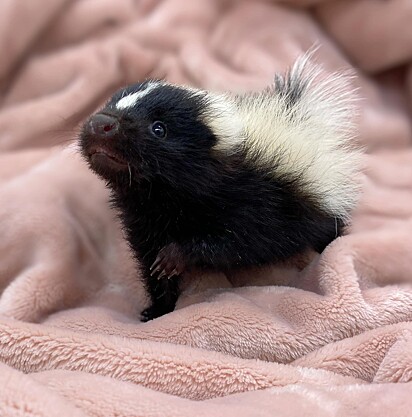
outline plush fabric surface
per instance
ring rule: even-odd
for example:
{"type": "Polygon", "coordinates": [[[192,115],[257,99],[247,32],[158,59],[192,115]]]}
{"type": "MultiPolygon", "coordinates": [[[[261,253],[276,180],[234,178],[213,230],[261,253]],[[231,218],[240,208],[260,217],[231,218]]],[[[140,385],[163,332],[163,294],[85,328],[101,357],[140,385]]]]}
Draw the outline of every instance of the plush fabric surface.
{"type": "Polygon", "coordinates": [[[50,0],[44,1],[4,0],[0,1],[0,223],[0,414],[6,416],[277,416],[408,416],[412,407],[412,139],[411,126],[412,72],[412,3],[408,0],[330,0],[250,1],[220,0],[50,0]],[[102,182],[89,171],[73,144],[80,123],[119,87],[151,76],[216,90],[246,91],[259,89],[270,83],[275,71],[283,71],[314,43],[320,45],[315,59],[329,71],[351,69],[357,75],[353,85],[359,89],[359,139],[366,149],[366,169],[363,178],[364,192],[349,235],[335,241],[302,271],[277,267],[247,272],[228,278],[222,275],[189,276],[175,312],[143,325],[138,315],[148,302],[115,215],[108,206],[108,193],[102,182]]]}

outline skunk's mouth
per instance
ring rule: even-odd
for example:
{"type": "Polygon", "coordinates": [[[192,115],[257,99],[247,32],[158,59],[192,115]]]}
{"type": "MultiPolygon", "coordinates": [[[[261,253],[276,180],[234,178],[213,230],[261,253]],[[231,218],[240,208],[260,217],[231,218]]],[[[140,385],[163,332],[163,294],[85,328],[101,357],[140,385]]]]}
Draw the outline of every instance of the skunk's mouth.
{"type": "Polygon", "coordinates": [[[128,164],[126,160],[121,156],[116,153],[101,146],[97,146],[91,148],[88,153],[89,159],[93,167],[100,168],[106,168],[117,171],[120,171],[128,169],[128,164]]]}

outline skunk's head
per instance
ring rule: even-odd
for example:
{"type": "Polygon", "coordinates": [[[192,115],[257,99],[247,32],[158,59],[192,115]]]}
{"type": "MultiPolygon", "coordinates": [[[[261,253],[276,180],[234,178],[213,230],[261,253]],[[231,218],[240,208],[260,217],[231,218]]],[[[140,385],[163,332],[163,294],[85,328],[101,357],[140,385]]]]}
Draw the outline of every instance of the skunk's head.
{"type": "Polygon", "coordinates": [[[218,164],[217,155],[221,143],[227,143],[240,137],[240,125],[237,121],[235,108],[231,109],[229,103],[220,96],[215,96],[204,91],[176,86],[160,81],[151,80],[118,90],[100,111],[92,115],[83,126],[80,141],[82,152],[89,162],[92,169],[115,187],[130,186],[131,182],[138,183],[144,180],[152,181],[156,178],[180,186],[187,182],[190,189],[196,187],[196,178],[204,181],[205,177],[211,177],[218,164]],[[221,140],[224,135],[226,141],[221,140]]]}

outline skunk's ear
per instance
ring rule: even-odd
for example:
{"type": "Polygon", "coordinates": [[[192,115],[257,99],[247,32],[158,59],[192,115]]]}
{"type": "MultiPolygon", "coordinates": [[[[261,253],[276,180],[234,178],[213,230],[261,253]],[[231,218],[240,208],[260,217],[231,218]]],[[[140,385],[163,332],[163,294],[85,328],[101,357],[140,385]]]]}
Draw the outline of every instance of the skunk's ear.
{"type": "Polygon", "coordinates": [[[217,140],[214,149],[222,152],[225,154],[230,154],[236,151],[245,139],[243,128],[243,123],[240,117],[235,101],[228,95],[221,94],[207,93],[204,100],[205,104],[201,116],[203,121],[213,133],[217,140]]]}
{"type": "Polygon", "coordinates": [[[346,221],[358,197],[361,153],[354,143],[355,130],[356,102],[357,96],[352,83],[352,73],[337,73],[329,74],[309,61],[310,53],[297,60],[291,69],[284,75],[277,75],[273,86],[262,92],[239,99],[240,114],[245,126],[247,148],[251,159],[267,166],[272,166],[273,175],[292,180],[297,184],[303,196],[309,196],[325,213],[346,221]]]}

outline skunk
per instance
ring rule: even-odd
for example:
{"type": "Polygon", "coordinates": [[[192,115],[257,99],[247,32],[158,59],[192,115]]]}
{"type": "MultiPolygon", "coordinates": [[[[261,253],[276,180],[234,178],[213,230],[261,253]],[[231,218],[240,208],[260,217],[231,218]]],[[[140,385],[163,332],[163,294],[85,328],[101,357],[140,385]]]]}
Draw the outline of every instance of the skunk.
{"type": "Polygon", "coordinates": [[[357,199],[360,153],[353,144],[353,97],[348,76],[340,74],[327,75],[303,56],[285,75],[276,75],[272,86],[263,91],[241,95],[220,94],[155,80],[148,80],[122,89],[114,94],[103,108],[88,119],[83,125],[79,140],[81,151],[93,171],[105,180],[112,193],[112,199],[119,212],[128,241],[141,266],[146,287],[151,297],[152,305],[142,313],[143,322],[173,311],[179,294],[179,279],[184,272],[194,268],[225,272],[283,262],[309,250],[320,252],[344,230],[357,199]]]}

